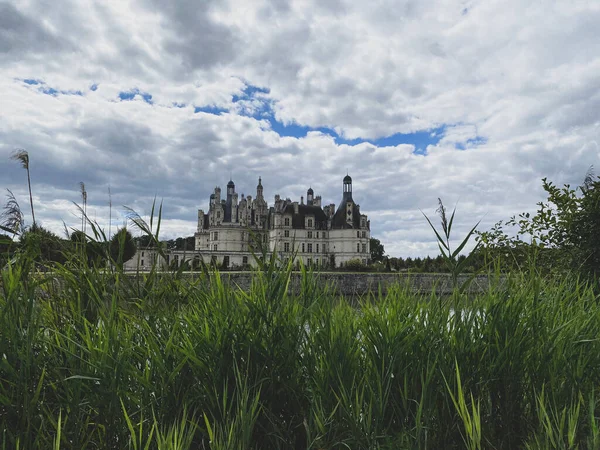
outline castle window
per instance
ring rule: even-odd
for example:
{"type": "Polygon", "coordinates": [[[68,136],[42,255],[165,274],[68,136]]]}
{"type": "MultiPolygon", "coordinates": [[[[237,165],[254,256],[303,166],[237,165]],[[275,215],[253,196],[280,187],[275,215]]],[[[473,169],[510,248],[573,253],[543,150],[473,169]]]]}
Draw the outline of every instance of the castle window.
{"type": "Polygon", "coordinates": [[[217,211],[217,218],[218,218],[222,217],[220,215],[220,211],[217,211]]]}
{"type": "Polygon", "coordinates": [[[141,256],[144,257],[144,252],[141,252],[141,256]]]}
{"type": "Polygon", "coordinates": [[[363,243],[362,246],[362,253],[366,253],[366,244],[363,243]]]}
{"type": "Polygon", "coordinates": [[[313,235],[312,231],[308,231],[308,238],[312,238],[313,237],[312,233],[313,235]]]}
{"type": "Polygon", "coordinates": [[[284,252],[289,252],[290,250],[290,244],[287,242],[285,242],[284,245],[284,252]]]}
{"type": "Polygon", "coordinates": [[[366,238],[366,231],[362,231],[362,238],[366,238]]]}
{"type": "Polygon", "coordinates": [[[308,253],[312,253],[312,243],[308,243],[308,253]]]}
{"type": "Polygon", "coordinates": [[[284,233],[284,237],[289,238],[289,230],[285,230],[284,233]]]}
{"type": "Polygon", "coordinates": [[[284,225],[286,226],[290,226],[290,219],[291,218],[287,217],[284,220],[284,225]]]}
{"type": "Polygon", "coordinates": [[[313,221],[312,219],[308,219],[308,227],[311,228],[313,227],[313,221]]]}
{"type": "Polygon", "coordinates": [[[316,235],[317,240],[319,237],[319,233],[317,230],[316,235]]]}
{"type": "Polygon", "coordinates": [[[305,243],[302,243],[302,251],[304,254],[305,250],[305,243]]]}
{"type": "Polygon", "coordinates": [[[214,232],[214,240],[218,240],[218,232],[214,232]]]}
{"type": "Polygon", "coordinates": [[[215,244],[213,246],[213,251],[217,251],[218,250],[218,246],[219,245],[215,244]]]}
{"type": "Polygon", "coordinates": [[[141,266],[144,266],[144,261],[142,258],[141,262],[141,266]]]}
{"type": "Polygon", "coordinates": [[[361,252],[360,251],[360,243],[357,243],[357,253],[361,252]]]}
{"type": "Polygon", "coordinates": [[[244,241],[245,239],[245,234],[243,231],[241,234],[241,240],[244,241]]]}
{"type": "Polygon", "coordinates": [[[360,231],[357,231],[357,238],[360,238],[360,231]]]}
{"type": "Polygon", "coordinates": [[[248,256],[243,256],[243,259],[242,260],[244,265],[247,265],[248,263],[248,256]]]}
{"type": "Polygon", "coordinates": [[[316,253],[319,253],[319,245],[317,242],[316,247],[316,253]]]}

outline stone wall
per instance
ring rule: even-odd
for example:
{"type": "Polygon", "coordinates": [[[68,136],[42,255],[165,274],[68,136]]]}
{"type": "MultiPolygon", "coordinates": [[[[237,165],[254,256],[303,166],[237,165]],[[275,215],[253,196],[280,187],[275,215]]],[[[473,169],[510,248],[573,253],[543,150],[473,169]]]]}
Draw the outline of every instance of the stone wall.
{"type": "MultiPolygon", "coordinates": [[[[376,293],[380,290],[385,294],[390,286],[396,284],[404,285],[408,284],[413,292],[422,293],[430,293],[435,288],[437,293],[442,295],[452,293],[452,285],[450,276],[446,274],[407,274],[385,273],[345,273],[323,272],[315,275],[323,285],[333,286],[338,294],[348,296],[366,295],[370,292],[376,293]]],[[[220,274],[224,283],[247,290],[251,282],[252,273],[246,272],[236,272],[230,273],[224,272],[220,274]]],[[[481,275],[474,278],[469,288],[469,292],[481,292],[486,291],[490,281],[486,275],[481,275]]],[[[300,283],[300,273],[293,273],[290,285],[291,292],[298,292],[300,283]]],[[[459,286],[469,279],[470,275],[459,276],[459,286]]]]}

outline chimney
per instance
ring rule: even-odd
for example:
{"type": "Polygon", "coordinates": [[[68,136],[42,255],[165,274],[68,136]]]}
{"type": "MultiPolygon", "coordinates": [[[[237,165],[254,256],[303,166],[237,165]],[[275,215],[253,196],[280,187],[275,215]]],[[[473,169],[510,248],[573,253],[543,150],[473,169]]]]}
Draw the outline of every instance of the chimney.
{"type": "Polygon", "coordinates": [[[301,196],[301,203],[299,204],[304,205],[304,198],[305,197],[301,196]]]}
{"type": "Polygon", "coordinates": [[[298,214],[299,210],[299,206],[298,202],[293,202],[294,212],[296,214],[298,214]]]}

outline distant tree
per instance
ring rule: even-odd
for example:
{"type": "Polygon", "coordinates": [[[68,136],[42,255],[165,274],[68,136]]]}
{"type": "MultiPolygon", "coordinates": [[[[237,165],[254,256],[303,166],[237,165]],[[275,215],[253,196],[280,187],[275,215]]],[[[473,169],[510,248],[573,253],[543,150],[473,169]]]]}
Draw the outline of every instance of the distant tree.
{"type": "Polygon", "coordinates": [[[11,157],[11,159],[15,160],[21,163],[22,167],[27,170],[28,187],[29,191],[30,203],[32,215],[32,220],[34,227],[36,224],[33,201],[32,198],[32,194],[30,176],[29,159],[28,152],[23,149],[20,149],[15,151],[11,157]]]}
{"type": "Polygon", "coordinates": [[[383,244],[377,239],[370,237],[370,254],[372,262],[384,262],[385,253],[383,244]]]}
{"type": "Polygon", "coordinates": [[[66,247],[65,242],[52,232],[36,224],[27,229],[21,234],[19,244],[22,249],[30,254],[34,260],[42,264],[54,262],[63,263],[66,261],[65,253],[66,247]]]}
{"type": "Polygon", "coordinates": [[[136,252],[136,246],[133,238],[130,232],[125,228],[120,228],[113,236],[109,244],[109,248],[111,259],[120,267],[134,256],[136,252]]]}
{"type": "Polygon", "coordinates": [[[478,239],[483,245],[485,257],[499,263],[503,269],[508,270],[516,267],[525,268],[529,261],[535,261],[537,269],[550,272],[562,272],[574,270],[587,275],[598,276],[600,272],[600,200],[600,178],[596,177],[590,167],[581,186],[575,189],[568,184],[560,188],[546,179],[542,179],[543,188],[547,194],[547,200],[538,204],[538,209],[534,214],[523,213],[505,222],[499,222],[488,231],[479,233],[478,239]],[[516,236],[504,232],[505,225],[516,230],[516,236]]]}
{"type": "Polygon", "coordinates": [[[344,269],[348,271],[361,271],[365,270],[365,266],[360,259],[356,258],[357,259],[351,259],[347,261],[344,265],[344,269]]]}
{"type": "Polygon", "coordinates": [[[10,257],[15,245],[14,241],[12,239],[9,235],[5,234],[0,234],[0,267],[3,266],[10,257]]]}
{"type": "Polygon", "coordinates": [[[190,251],[195,249],[195,239],[193,235],[188,237],[179,237],[175,239],[172,239],[165,241],[167,249],[172,250],[186,250],[190,251]]]}
{"type": "MultiPolygon", "coordinates": [[[[153,243],[152,237],[148,235],[144,234],[146,235],[138,236],[133,238],[137,248],[143,249],[151,247],[153,243]]],[[[169,248],[171,247],[166,247],[169,248]]]]}
{"type": "Polygon", "coordinates": [[[79,230],[74,230],[70,236],[70,240],[76,252],[86,259],[88,265],[104,266],[106,264],[107,256],[106,250],[107,248],[107,243],[89,240],[85,234],[85,233],[79,230]]]}

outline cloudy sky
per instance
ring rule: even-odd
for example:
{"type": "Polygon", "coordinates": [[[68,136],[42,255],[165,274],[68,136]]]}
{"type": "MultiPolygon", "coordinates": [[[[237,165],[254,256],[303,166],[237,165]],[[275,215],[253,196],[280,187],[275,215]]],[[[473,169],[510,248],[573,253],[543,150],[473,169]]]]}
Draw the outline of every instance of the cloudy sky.
{"type": "Polygon", "coordinates": [[[297,0],[177,0],[100,0],[0,0],[0,187],[12,189],[24,209],[28,208],[25,171],[9,158],[16,147],[29,151],[37,221],[61,234],[62,224],[78,226],[73,201],[79,201],[79,181],[86,183],[89,214],[108,228],[110,185],[113,205],[113,228],[123,223],[123,204],[148,215],[154,197],[164,200],[164,238],[194,234],[197,208],[205,208],[214,185],[225,187],[231,172],[238,192],[253,195],[260,175],[270,205],[275,194],[298,199],[310,185],[325,203],[340,203],[343,177],[348,172],[354,179],[354,199],[370,217],[372,235],[383,242],[388,254],[407,257],[437,254],[434,238],[419,210],[434,214],[438,196],[450,207],[457,202],[457,236],[483,217],[481,229],[521,211],[532,210],[543,197],[540,179],[546,177],[558,183],[580,184],[590,164],[600,168],[600,2],[596,0],[543,1],[503,0],[297,0]]]}

